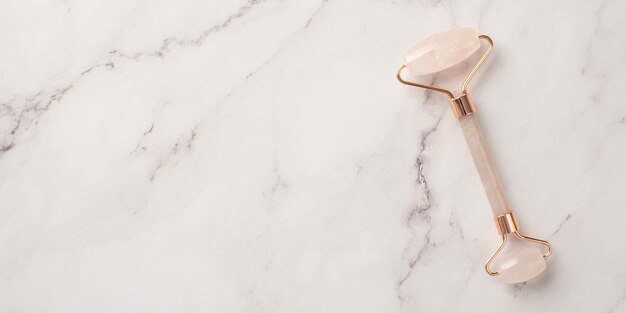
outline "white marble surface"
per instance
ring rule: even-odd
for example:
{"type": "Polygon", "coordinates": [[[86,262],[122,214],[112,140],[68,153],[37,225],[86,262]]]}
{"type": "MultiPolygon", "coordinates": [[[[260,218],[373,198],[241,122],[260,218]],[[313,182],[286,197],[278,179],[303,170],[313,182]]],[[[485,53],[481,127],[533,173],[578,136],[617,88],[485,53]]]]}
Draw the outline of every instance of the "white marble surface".
{"type": "Polygon", "coordinates": [[[624,248],[626,209],[626,2],[618,1],[179,1],[127,0],[91,1],[10,1],[0,1],[0,312],[626,312],[626,252],[624,248]],[[543,277],[524,285],[508,286],[485,274],[481,265],[498,242],[487,202],[457,123],[443,97],[398,84],[393,77],[404,50],[428,35],[455,27],[474,27],[494,38],[496,50],[470,88],[509,199],[526,233],[551,240],[556,250],[543,277]]]}

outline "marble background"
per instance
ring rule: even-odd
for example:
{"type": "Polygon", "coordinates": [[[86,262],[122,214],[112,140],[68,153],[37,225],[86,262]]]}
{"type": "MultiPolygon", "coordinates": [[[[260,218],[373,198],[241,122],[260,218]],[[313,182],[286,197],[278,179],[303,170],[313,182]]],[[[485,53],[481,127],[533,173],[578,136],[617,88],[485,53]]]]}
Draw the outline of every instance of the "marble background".
{"type": "MultiPolygon", "coordinates": [[[[626,312],[626,209],[626,1],[594,1],[235,1],[231,0],[191,1],[120,0],[98,1],[5,1],[0,7],[0,312],[626,312]],[[526,233],[550,240],[556,250],[543,277],[522,285],[506,285],[484,273],[482,264],[498,243],[489,208],[459,128],[444,97],[398,84],[394,76],[404,50],[428,35],[455,27],[473,27],[495,39],[494,53],[470,87],[509,198],[526,233]]],[[[449,86],[459,85],[450,75],[424,79],[449,86]]]]}

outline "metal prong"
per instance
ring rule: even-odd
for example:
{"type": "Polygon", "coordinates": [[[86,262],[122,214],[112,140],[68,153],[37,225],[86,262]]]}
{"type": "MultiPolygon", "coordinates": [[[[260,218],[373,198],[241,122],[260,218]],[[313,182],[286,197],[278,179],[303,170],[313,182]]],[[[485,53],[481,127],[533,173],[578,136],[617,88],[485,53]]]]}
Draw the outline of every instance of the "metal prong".
{"type": "Polygon", "coordinates": [[[519,239],[539,244],[544,245],[547,249],[546,253],[543,254],[544,259],[547,259],[552,253],[552,245],[547,241],[530,237],[525,236],[520,233],[518,232],[520,231],[515,231],[514,233],[519,239]]]}
{"type": "Polygon", "coordinates": [[[506,233],[501,235],[502,240],[500,244],[496,250],[495,250],[487,261],[484,267],[487,273],[492,276],[496,276],[500,274],[500,272],[495,272],[490,270],[490,266],[491,264],[495,258],[501,251],[503,249],[507,242],[507,237],[506,233]]]}

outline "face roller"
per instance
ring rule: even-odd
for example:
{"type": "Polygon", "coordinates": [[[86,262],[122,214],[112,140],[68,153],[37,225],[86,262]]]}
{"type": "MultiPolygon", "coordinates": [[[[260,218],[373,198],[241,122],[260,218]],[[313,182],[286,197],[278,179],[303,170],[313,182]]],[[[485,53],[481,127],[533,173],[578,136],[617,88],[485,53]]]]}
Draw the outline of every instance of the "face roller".
{"type": "Polygon", "coordinates": [[[488,56],[493,48],[493,41],[486,35],[479,35],[474,29],[468,28],[447,31],[428,38],[414,46],[404,54],[405,64],[400,67],[397,73],[397,78],[401,83],[438,92],[448,96],[453,113],[459,122],[494,215],[495,224],[501,237],[501,243],[488,259],[484,267],[487,273],[492,276],[498,276],[506,283],[519,283],[527,281],[538,275],[545,270],[546,266],[545,260],[552,254],[552,246],[546,241],[525,236],[520,233],[519,226],[513,213],[508,204],[476,115],[476,109],[468,94],[467,89],[469,83],[478,69],[488,56]],[[481,39],[489,45],[463,82],[460,96],[455,97],[452,92],[442,88],[408,81],[402,78],[403,71],[413,76],[425,75],[440,72],[462,62],[481,48],[481,39]],[[513,247],[511,252],[499,258],[497,270],[492,270],[492,263],[505,246],[509,234],[513,234],[518,239],[541,245],[545,248],[545,252],[538,246],[513,247]]]}

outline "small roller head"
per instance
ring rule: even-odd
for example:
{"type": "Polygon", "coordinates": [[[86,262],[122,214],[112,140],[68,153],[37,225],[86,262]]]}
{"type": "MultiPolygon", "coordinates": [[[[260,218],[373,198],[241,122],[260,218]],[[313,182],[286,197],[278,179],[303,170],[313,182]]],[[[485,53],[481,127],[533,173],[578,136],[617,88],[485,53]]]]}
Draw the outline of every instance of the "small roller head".
{"type": "Polygon", "coordinates": [[[541,250],[535,247],[528,247],[524,248],[519,248],[501,257],[499,261],[499,266],[500,277],[503,282],[512,284],[525,282],[537,276],[546,269],[546,262],[541,250]]]}

